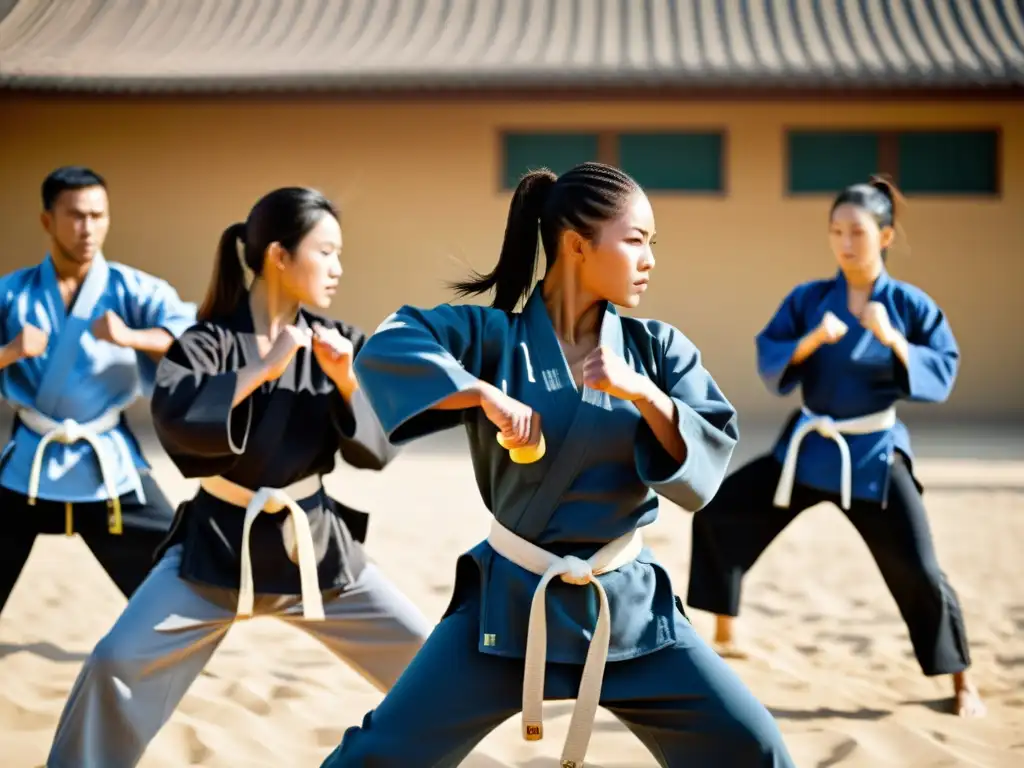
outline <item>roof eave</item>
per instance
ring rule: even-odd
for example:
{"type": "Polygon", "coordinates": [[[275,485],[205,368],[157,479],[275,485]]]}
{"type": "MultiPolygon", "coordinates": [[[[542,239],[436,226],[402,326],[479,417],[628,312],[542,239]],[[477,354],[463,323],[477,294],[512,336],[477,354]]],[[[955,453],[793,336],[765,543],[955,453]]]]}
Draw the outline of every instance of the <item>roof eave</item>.
{"type": "Polygon", "coordinates": [[[127,75],[67,76],[5,72],[0,66],[0,90],[42,93],[132,95],[243,95],[257,94],[304,95],[319,93],[355,96],[395,97],[443,95],[502,96],[525,93],[535,97],[576,95],[585,98],[601,94],[630,98],[658,99],[682,93],[719,95],[760,91],[768,98],[812,92],[848,95],[852,91],[868,94],[960,94],[983,99],[994,96],[1024,96],[1024,73],[995,76],[961,72],[949,73],[915,72],[865,74],[839,71],[780,74],[768,71],[704,73],[610,71],[587,73],[530,72],[447,73],[376,73],[358,76],[327,73],[160,76],[127,75]]]}

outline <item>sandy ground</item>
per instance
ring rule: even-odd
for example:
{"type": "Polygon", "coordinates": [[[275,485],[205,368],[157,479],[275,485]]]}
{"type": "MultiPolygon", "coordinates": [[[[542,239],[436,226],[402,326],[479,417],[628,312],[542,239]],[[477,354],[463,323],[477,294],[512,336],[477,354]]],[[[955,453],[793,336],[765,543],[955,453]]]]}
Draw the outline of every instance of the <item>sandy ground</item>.
{"type": "MultiPolygon", "coordinates": [[[[777,717],[798,766],[922,766],[1019,766],[1024,758],[1024,428],[1000,429],[932,429],[917,433],[918,473],[929,488],[927,498],[941,561],[963,601],[978,682],[991,710],[987,720],[967,722],[947,715],[949,679],[924,679],[915,664],[905,628],[863,543],[835,508],[810,509],[774,543],[749,577],[741,627],[753,658],[731,663],[777,717]]],[[[268,618],[237,625],[144,756],[143,768],[318,766],[344,732],[379,701],[379,694],[307,636],[268,618]]],[[[44,761],[60,710],[83,659],[124,607],[121,596],[78,538],[41,537],[0,622],[0,764],[5,768],[35,767],[44,761]]],[[[372,557],[434,619],[448,601],[456,556],[485,535],[487,518],[478,500],[462,435],[451,433],[408,450],[382,474],[340,470],[327,481],[333,493],[375,513],[368,547],[372,557]]],[[[571,706],[550,704],[544,742],[529,744],[520,739],[517,717],[493,732],[463,765],[479,768],[555,766],[571,706]]],[[[666,501],[648,539],[673,575],[677,590],[685,594],[690,543],[690,517],[666,501]]],[[[601,713],[586,765],[620,768],[656,765],[632,736],[607,713],[601,713]]],[[[191,493],[195,484],[182,479],[156,445],[148,449],[159,479],[175,502],[191,493]]],[[[746,431],[738,462],[764,449],[772,434],[746,431]]],[[[711,617],[693,611],[693,622],[707,637],[711,617]]]]}

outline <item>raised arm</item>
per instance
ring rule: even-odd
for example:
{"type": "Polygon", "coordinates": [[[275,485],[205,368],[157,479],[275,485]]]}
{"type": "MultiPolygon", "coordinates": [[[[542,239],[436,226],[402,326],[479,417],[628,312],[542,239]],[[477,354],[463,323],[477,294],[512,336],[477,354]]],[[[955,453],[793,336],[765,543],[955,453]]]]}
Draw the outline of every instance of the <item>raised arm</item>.
{"type": "MultiPolygon", "coordinates": [[[[11,328],[11,310],[16,298],[12,285],[16,278],[10,273],[0,277],[0,371],[28,357],[34,357],[43,353],[46,349],[49,337],[45,331],[29,323],[24,323],[19,326],[16,321],[11,328]]],[[[0,391],[5,382],[0,378],[0,391]]],[[[6,398],[6,391],[2,394],[6,398]]]]}
{"type": "Polygon", "coordinates": [[[755,338],[757,349],[757,371],[765,385],[770,391],[778,395],[787,395],[800,383],[802,363],[818,348],[813,332],[809,334],[799,310],[799,304],[803,291],[801,287],[790,292],[775,311],[768,323],[755,338]]]}
{"type": "Polygon", "coordinates": [[[897,385],[902,396],[911,401],[924,402],[944,402],[952,392],[958,371],[960,359],[958,345],[946,317],[935,301],[921,291],[908,297],[907,311],[909,315],[905,337],[894,330],[895,336],[889,344],[893,351],[897,385]]]}
{"type": "Polygon", "coordinates": [[[682,333],[668,325],[651,322],[648,326],[653,336],[657,374],[654,378],[659,387],[671,401],[675,411],[673,420],[677,438],[685,447],[681,463],[665,447],[674,443],[668,436],[656,434],[648,418],[641,420],[636,441],[635,458],[639,477],[652,489],[689,511],[696,511],[708,503],[720,487],[739,436],[736,412],[702,364],[699,351],[682,333]]]}
{"type": "Polygon", "coordinates": [[[386,319],[356,355],[354,365],[357,378],[384,431],[395,445],[460,424],[463,418],[462,409],[479,404],[478,390],[480,382],[495,365],[509,331],[509,317],[502,311],[473,305],[441,305],[431,310],[405,306],[386,319]]]}
{"type": "Polygon", "coordinates": [[[132,268],[123,272],[124,303],[126,308],[126,324],[130,332],[129,345],[137,351],[144,393],[150,394],[155,382],[157,366],[169,349],[172,343],[196,323],[196,306],[192,303],[183,301],[169,282],[132,268]]]}
{"type": "Polygon", "coordinates": [[[247,366],[237,370],[227,370],[234,339],[230,334],[209,323],[201,323],[191,328],[172,344],[157,369],[151,407],[156,433],[162,445],[183,474],[189,477],[221,474],[231,467],[244,452],[252,424],[251,400],[247,398],[267,377],[262,365],[247,366]]]}
{"type": "Polygon", "coordinates": [[[0,331],[0,367],[1,371],[18,362],[26,356],[25,352],[26,330],[29,337],[35,343],[31,344],[38,354],[45,350],[47,339],[46,333],[32,326],[11,337],[7,332],[6,313],[5,308],[0,308],[0,314],[4,315],[0,331]]]}
{"type": "MultiPolygon", "coordinates": [[[[343,385],[339,383],[331,395],[331,412],[332,422],[338,436],[340,454],[347,464],[360,469],[380,470],[396,456],[398,451],[389,441],[362,388],[354,381],[343,385]]],[[[353,360],[360,355],[368,338],[359,328],[335,321],[334,328],[352,344],[353,360]]]]}

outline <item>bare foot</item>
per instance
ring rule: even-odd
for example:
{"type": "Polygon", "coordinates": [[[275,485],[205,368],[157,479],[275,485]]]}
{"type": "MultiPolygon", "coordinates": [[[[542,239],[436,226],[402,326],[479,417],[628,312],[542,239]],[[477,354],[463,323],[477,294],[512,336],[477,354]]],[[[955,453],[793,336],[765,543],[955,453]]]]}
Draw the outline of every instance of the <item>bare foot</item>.
{"type": "Polygon", "coordinates": [[[987,708],[981,698],[978,689],[968,679],[965,672],[953,674],[954,690],[954,713],[961,717],[972,718],[984,717],[987,713],[987,708]]]}
{"type": "Polygon", "coordinates": [[[734,642],[722,643],[715,641],[712,645],[713,649],[723,658],[727,659],[744,660],[749,659],[749,654],[740,646],[734,642]]]}
{"type": "Polygon", "coordinates": [[[716,625],[715,636],[711,646],[723,658],[740,660],[749,658],[747,653],[735,640],[733,630],[733,617],[718,615],[716,619],[716,625]]]}

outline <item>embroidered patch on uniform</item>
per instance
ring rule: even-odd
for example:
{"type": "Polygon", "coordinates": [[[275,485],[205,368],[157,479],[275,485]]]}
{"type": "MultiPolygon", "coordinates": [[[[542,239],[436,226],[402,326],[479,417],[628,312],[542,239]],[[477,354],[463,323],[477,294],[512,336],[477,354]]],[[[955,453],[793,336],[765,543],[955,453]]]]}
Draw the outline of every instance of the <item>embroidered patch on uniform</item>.
{"type": "Polygon", "coordinates": [[[496,635],[489,633],[485,633],[483,639],[484,646],[496,646],[496,635]]]}
{"type": "Polygon", "coordinates": [[[543,370],[541,373],[543,383],[547,391],[554,392],[563,388],[562,378],[559,371],[555,369],[551,369],[547,370],[543,370]]]}

